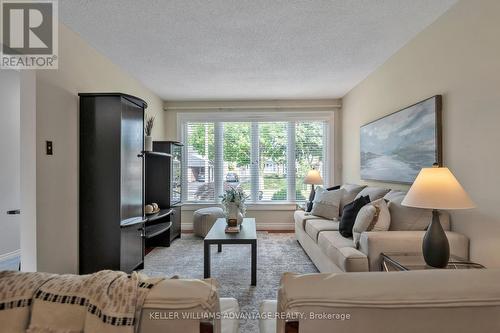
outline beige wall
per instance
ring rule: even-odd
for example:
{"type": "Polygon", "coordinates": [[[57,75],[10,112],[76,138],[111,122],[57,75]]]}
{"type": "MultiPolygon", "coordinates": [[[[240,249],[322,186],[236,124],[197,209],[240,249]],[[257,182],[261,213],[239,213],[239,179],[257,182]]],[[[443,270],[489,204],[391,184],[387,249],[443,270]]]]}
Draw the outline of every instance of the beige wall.
{"type": "Polygon", "coordinates": [[[164,126],[162,100],[94,49],[76,34],[63,25],[60,25],[59,39],[59,70],[41,70],[37,72],[36,84],[37,134],[37,270],[61,273],[76,273],[78,266],[78,103],[78,92],[120,92],[134,95],[143,99],[149,104],[148,112],[157,115],[157,120],[153,135],[157,139],[163,139],[164,126]],[[45,140],[52,140],[54,144],[54,156],[45,156],[45,140]]]}
{"type": "Polygon", "coordinates": [[[443,120],[444,162],[454,173],[477,204],[477,209],[453,213],[453,229],[469,236],[471,240],[471,258],[489,267],[500,267],[500,214],[498,208],[498,188],[500,184],[498,144],[500,140],[500,0],[462,0],[399,51],[393,57],[343,98],[342,129],[343,180],[349,182],[359,182],[359,126],[435,94],[443,94],[443,120]]]}

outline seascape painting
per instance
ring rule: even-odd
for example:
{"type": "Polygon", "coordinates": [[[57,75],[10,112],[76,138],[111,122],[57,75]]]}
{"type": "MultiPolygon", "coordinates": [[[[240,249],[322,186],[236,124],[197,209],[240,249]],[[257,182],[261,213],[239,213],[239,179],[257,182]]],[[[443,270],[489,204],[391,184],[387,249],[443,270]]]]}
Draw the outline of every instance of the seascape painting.
{"type": "Polygon", "coordinates": [[[441,96],[438,95],[428,99],[365,125],[361,127],[360,149],[361,155],[361,178],[365,180],[372,180],[403,183],[412,183],[421,169],[425,167],[430,167],[435,163],[441,164],[441,96]]]}

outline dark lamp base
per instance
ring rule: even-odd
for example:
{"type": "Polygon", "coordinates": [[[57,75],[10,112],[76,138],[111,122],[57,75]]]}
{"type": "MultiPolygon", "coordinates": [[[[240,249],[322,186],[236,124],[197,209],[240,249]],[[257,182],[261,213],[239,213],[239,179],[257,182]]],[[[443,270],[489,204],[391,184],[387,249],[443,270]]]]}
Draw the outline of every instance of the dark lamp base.
{"type": "Polygon", "coordinates": [[[432,221],[427,230],[424,236],[422,248],[425,261],[429,266],[436,268],[445,268],[448,263],[450,254],[449,247],[449,243],[445,233],[440,222],[439,216],[439,212],[437,210],[433,210],[432,221]]]}

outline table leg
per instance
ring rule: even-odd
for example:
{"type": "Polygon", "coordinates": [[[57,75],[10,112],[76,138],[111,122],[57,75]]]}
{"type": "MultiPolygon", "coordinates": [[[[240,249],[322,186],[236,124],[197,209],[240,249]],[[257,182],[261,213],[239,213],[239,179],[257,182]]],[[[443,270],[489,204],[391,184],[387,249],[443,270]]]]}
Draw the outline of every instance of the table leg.
{"type": "Polygon", "coordinates": [[[210,276],[210,243],[208,242],[204,242],[204,278],[209,278],[210,276]]]}
{"type": "Polygon", "coordinates": [[[222,245],[220,242],[218,245],[218,252],[222,252],[222,245]]]}
{"type": "Polygon", "coordinates": [[[252,251],[251,258],[251,284],[252,286],[256,286],[257,278],[257,241],[255,240],[251,245],[251,253],[252,251]]]}

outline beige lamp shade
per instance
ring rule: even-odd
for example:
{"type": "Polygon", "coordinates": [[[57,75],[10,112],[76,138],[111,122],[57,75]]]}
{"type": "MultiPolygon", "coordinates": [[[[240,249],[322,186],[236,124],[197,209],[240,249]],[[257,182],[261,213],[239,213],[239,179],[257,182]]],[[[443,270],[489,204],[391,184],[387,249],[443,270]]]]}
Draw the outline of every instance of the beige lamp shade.
{"type": "Polygon", "coordinates": [[[304,184],[308,184],[319,185],[323,184],[323,180],[320,174],[317,170],[313,169],[309,171],[308,172],[304,179],[304,184]]]}
{"type": "Polygon", "coordinates": [[[435,167],[431,168],[423,168],[418,175],[416,179],[402,202],[402,205],[413,207],[431,209],[441,209],[445,210],[464,209],[474,208],[475,205],[463,188],[448,168],[442,167],[435,167]]]}

